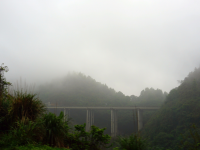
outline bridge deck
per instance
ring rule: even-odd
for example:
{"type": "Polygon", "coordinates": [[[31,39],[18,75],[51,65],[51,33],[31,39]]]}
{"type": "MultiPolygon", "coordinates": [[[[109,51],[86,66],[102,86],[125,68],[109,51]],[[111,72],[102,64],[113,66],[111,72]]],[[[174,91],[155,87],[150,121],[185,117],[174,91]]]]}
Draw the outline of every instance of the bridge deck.
{"type": "Polygon", "coordinates": [[[159,107],[46,107],[49,108],[60,108],[65,109],[63,108],[68,109],[99,109],[103,110],[108,109],[123,110],[132,110],[136,109],[145,110],[153,110],[161,108],[159,107]]]}

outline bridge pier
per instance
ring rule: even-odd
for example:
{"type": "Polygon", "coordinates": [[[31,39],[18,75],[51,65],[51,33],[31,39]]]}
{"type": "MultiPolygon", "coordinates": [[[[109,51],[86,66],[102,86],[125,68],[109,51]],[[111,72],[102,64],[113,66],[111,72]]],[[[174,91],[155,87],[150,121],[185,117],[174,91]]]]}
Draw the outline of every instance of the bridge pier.
{"type": "Polygon", "coordinates": [[[111,109],[111,137],[116,137],[117,135],[118,126],[117,121],[117,110],[111,109]]]}
{"type": "Polygon", "coordinates": [[[87,109],[86,116],[86,132],[89,132],[92,125],[94,125],[94,113],[91,109],[87,109]]]}
{"type": "Polygon", "coordinates": [[[70,115],[70,109],[68,109],[64,108],[64,121],[67,121],[69,119],[70,115]]]}
{"type": "Polygon", "coordinates": [[[114,137],[116,136],[118,131],[117,118],[117,110],[136,110],[137,114],[137,123],[134,124],[137,124],[137,131],[140,131],[143,127],[143,111],[146,110],[156,110],[160,108],[158,107],[46,107],[50,109],[53,108],[55,109],[59,108],[64,109],[64,115],[66,116],[64,120],[65,122],[70,116],[70,109],[85,109],[87,110],[86,117],[86,131],[90,131],[90,128],[93,124],[94,126],[94,112],[92,110],[96,109],[101,110],[99,109],[106,110],[111,110],[111,136],[114,137]]]}
{"type": "Polygon", "coordinates": [[[143,111],[141,109],[137,109],[137,115],[138,129],[138,133],[143,127],[143,111]]]}

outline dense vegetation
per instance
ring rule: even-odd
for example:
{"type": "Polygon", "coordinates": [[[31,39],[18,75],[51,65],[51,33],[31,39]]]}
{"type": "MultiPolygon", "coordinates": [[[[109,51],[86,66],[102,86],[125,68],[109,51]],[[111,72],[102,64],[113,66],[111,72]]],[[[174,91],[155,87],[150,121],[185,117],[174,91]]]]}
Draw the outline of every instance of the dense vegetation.
{"type": "Polygon", "coordinates": [[[62,149],[81,150],[85,149],[90,150],[110,149],[117,150],[196,150],[200,149],[200,122],[199,118],[200,114],[200,68],[196,69],[187,76],[184,80],[180,81],[180,86],[171,90],[169,94],[158,89],[148,88],[144,89],[139,96],[125,96],[123,93],[115,91],[89,77],[87,77],[82,74],[69,74],[66,78],[61,81],[57,80],[49,84],[44,85],[39,87],[40,95],[43,101],[36,95],[22,89],[17,91],[9,92],[7,87],[12,84],[7,82],[3,73],[8,71],[7,67],[0,66],[0,148],[7,149],[31,149],[35,150],[40,149],[62,149]],[[127,111],[119,111],[119,133],[128,135],[120,136],[113,140],[108,134],[104,134],[107,125],[110,128],[110,111],[95,111],[95,118],[99,118],[95,121],[98,126],[91,126],[91,130],[88,132],[85,131],[85,113],[79,112],[75,113],[71,112],[74,120],[74,126],[69,126],[69,120],[65,121],[65,117],[62,111],[57,111],[57,114],[48,112],[44,103],[49,102],[58,106],[133,106],[161,106],[160,110],[152,112],[148,111],[144,112],[144,119],[145,125],[140,133],[133,129],[132,125],[136,126],[135,121],[136,113],[127,111]],[[104,121],[107,120],[107,124],[104,121]],[[112,146],[112,141],[114,145],[112,146]]]}
{"type": "MultiPolygon", "coordinates": [[[[200,126],[200,119],[199,121],[200,113],[200,67],[189,74],[184,80],[180,81],[180,85],[176,88],[172,89],[167,97],[165,102],[159,111],[149,120],[143,131],[144,136],[149,138],[151,145],[156,145],[159,147],[177,149],[181,146],[186,149],[190,149],[187,147],[189,143],[194,146],[196,144],[200,142],[200,138],[198,136],[198,129],[200,126]],[[183,145],[183,143],[187,144],[184,146],[183,145]]],[[[200,144],[197,148],[200,149],[200,144]]],[[[192,149],[196,149],[195,147],[192,149]]]]}

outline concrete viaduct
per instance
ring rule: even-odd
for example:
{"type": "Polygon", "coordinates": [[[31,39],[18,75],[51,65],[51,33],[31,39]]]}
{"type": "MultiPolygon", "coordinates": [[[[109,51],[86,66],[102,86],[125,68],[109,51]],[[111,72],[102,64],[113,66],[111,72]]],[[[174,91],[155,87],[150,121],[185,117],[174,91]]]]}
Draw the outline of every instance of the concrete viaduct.
{"type": "Polygon", "coordinates": [[[118,127],[117,126],[117,110],[136,110],[137,112],[137,117],[138,131],[140,131],[143,127],[143,111],[146,110],[156,110],[160,108],[158,107],[46,107],[52,109],[53,108],[64,109],[64,115],[68,117],[69,117],[70,111],[70,109],[83,109],[87,110],[86,113],[86,131],[89,131],[91,126],[94,125],[94,111],[92,110],[111,110],[111,137],[115,137],[117,134],[118,127]]]}

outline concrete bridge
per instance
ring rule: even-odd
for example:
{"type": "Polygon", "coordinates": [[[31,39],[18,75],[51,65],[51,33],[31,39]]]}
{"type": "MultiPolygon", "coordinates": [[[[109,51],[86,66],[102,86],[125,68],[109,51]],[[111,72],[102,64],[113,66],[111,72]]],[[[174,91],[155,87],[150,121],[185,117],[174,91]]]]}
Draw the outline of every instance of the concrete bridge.
{"type": "Polygon", "coordinates": [[[87,110],[86,113],[86,131],[89,131],[91,126],[94,125],[94,111],[92,110],[111,110],[111,137],[115,137],[117,134],[118,127],[117,122],[117,111],[120,110],[136,110],[137,112],[137,117],[138,131],[140,131],[143,127],[143,111],[146,110],[156,110],[160,108],[158,107],[46,107],[49,108],[53,108],[64,109],[64,115],[68,117],[69,117],[70,113],[70,109],[83,109],[87,110]]]}

